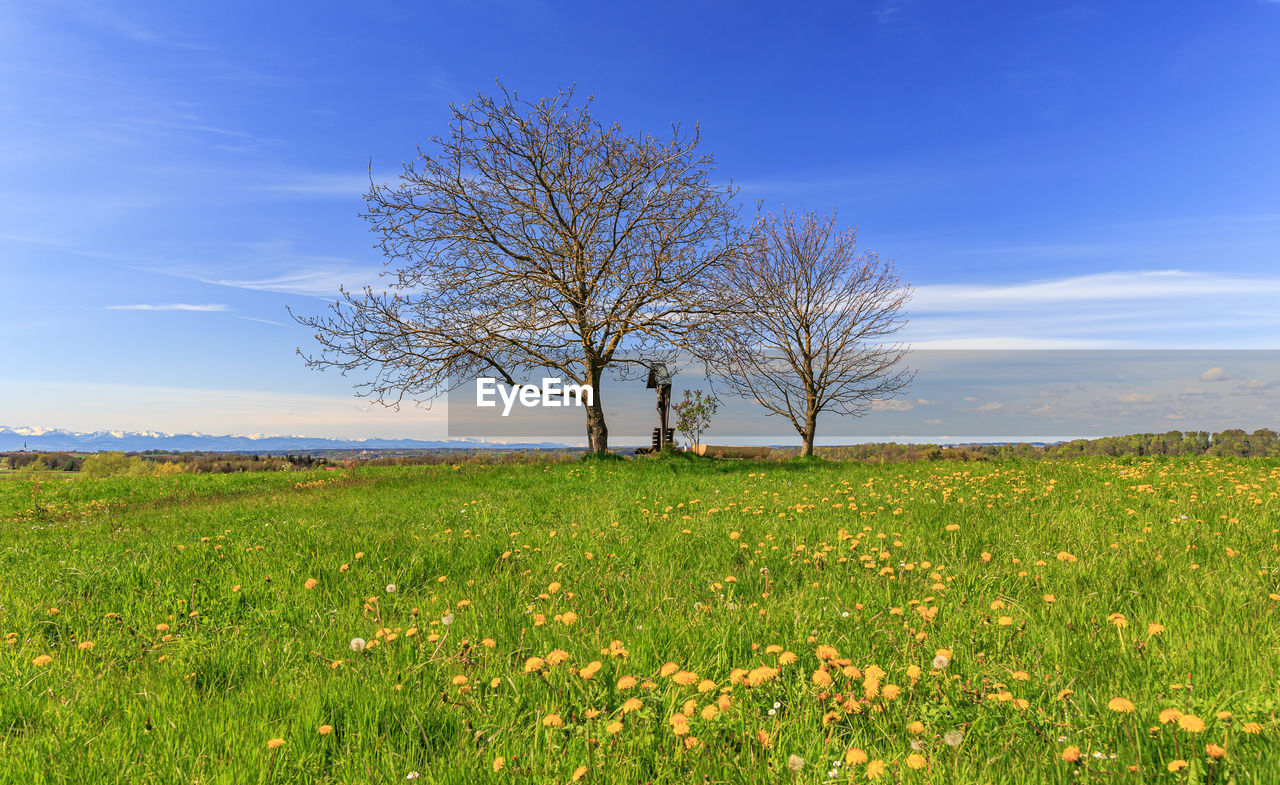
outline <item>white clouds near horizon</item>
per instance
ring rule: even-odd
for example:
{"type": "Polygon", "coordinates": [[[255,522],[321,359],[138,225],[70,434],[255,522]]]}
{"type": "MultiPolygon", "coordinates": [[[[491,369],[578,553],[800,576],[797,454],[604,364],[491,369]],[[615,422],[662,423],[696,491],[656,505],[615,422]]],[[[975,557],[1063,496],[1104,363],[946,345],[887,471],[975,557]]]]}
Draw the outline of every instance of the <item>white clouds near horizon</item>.
{"type": "Polygon", "coordinates": [[[1260,294],[1280,294],[1280,277],[1258,277],[1234,276],[1179,270],[1149,270],[1145,271],[1117,271],[1007,284],[927,284],[915,287],[909,308],[929,312],[967,312],[1039,307],[1048,304],[1199,298],[1216,295],[1254,296],[1260,294]]]}

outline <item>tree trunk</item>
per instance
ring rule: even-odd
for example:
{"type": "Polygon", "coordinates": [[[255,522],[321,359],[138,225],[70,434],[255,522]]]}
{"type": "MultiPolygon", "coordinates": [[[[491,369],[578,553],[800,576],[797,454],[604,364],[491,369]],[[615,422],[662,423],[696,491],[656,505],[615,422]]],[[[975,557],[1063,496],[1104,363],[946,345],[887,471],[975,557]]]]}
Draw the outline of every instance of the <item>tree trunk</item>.
{"type": "Polygon", "coordinates": [[[808,457],[813,456],[817,421],[817,412],[809,412],[806,417],[804,428],[802,434],[802,446],[801,457],[808,457]]]}
{"type": "Polygon", "coordinates": [[[591,403],[586,410],[587,424],[588,450],[593,453],[601,454],[608,451],[608,430],[602,405],[600,383],[601,372],[596,372],[591,375],[592,392],[591,403]]]}

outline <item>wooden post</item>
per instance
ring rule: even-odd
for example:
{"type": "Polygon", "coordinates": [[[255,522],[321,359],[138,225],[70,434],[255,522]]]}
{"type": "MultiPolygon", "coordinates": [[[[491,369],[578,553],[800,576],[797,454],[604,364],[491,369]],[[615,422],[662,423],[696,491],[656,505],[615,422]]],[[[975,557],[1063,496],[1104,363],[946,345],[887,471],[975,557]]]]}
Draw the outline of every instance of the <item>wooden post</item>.
{"type": "Polygon", "coordinates": [[[657,408],[659,415],[659,427],[657,431],[657,437],[654,441],[654,447],[660,451],[671,439],[671,430],[668,426],[670,402],[672,385],[670,373],[664,364],[658,363],[651,366],[646,387],[657,391],[657,408]]]}

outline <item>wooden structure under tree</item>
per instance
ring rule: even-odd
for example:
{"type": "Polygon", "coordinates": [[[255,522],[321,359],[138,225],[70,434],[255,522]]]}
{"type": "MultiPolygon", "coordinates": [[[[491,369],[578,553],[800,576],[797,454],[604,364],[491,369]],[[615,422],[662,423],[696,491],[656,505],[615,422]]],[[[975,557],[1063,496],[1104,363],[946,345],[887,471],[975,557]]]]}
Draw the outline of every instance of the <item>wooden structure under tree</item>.
{"type": "Polygon", "coordinates": [[[655,389],[657,393],[657,408],[659,415],[659,426],[652,431],[650,448],[636,450],[637,453],[657,452],[662,450],[666,445],[674,443],[674,428],[668,427],[672,384],[670,372],[664,363],[654,363],[650,368],[646,386],[649,389],[655,389]]]}

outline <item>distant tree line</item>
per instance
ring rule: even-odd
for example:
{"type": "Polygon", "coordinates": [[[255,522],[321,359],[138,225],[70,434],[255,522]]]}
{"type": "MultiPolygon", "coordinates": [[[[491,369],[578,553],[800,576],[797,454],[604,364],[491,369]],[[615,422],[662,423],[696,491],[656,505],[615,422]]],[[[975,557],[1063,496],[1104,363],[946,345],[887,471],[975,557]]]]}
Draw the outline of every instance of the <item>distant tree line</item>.
{"type": "MultiPolygon", "coordinates": [[[[1280,433],[1263,428],[1250,433],[1239,428],[1213,433],[1205,431],[1150,433],[1092,439],[1081,439],[1046,445],[1036,445],[1024,443],[954,445],[883,443],[817,448],[817,454],[828,459],[877,462],[954,461],[978,461],[1005,458],[1068,458],[1084,456],[1134,457],[1139,456],[1199,456],[1280,457],[1280,433]]],[[[789,451],[775,451],[777,457],[786,458],[789,451]]]]}
{"type": "Polygon", "coordinates": [[[105,477],[114,476],[158,476],[181,473],[224,473],[299,470],[335,465],[331,459],[306,455],[263,456],[238,453],[185,452],[149,452],[145,453],[105,452],[86,454],[62,452],[0,452],[0,467],[24,472],[57,471],[83,472],[87,476],[105,477]]]}
{"type": "MultiPolygon", "coordinates": [[[[300,470],[342,466],[402,466],[455,464],[537,464],[575,460],[584,453],[579,448],[531,450],[436,450],[407,455],[365,457],[346,455],[313,456],[304,454],[265,456],[235,453],[169,452],[131,453],[114,452],[87,454],[60,452],[0,452],[0,468],[28,473],[44,471],[74,471],[90,476],[157,476],[180,473],[221,473],[300,470]]],[[[1247,432],[1238,428],[1213,433],[1206,431],[1151,433],[1077,440],[1046,445],[1022,443],[951,445],[893,443],[873,443],[834,447],[816,447],[816,454],[830,460],[895,463],[934,461],[983,461],[1007,458],[1052,459],[1092,456],[1130,457],[1151,456],[1201,456],[1280,457],[1280,432],[1264,429],[1247,432]]],[[[774,449],[771,459],[786,459],[799,453],[798,449],[774,449]]]]}

